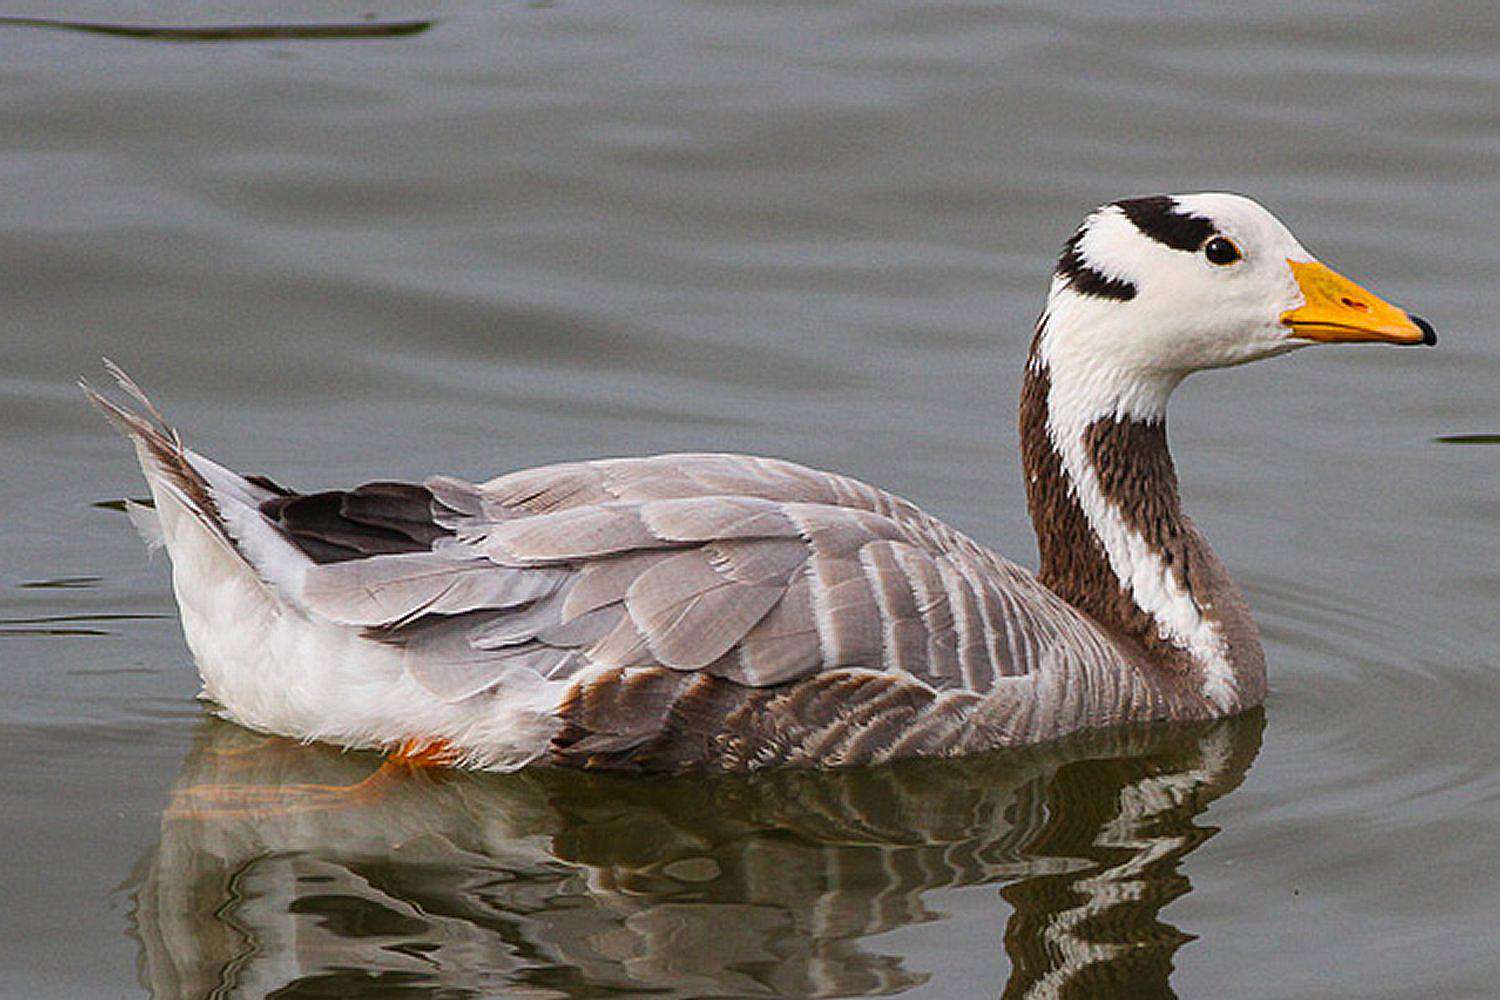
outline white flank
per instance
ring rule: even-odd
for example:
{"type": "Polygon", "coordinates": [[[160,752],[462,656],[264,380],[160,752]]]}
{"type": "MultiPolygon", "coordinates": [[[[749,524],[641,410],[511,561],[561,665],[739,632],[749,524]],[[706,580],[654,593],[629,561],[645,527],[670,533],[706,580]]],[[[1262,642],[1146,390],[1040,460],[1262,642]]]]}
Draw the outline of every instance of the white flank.
{"type": "Polygon", "coordinates": [[[174,587],[185,637],[199,668],[204,696],[222,707],[222,715],[255,730],[350,747],[386,749],[405,739],[444,739],[461,754],[460,764],[500,770],[518,769],[542,755],[555,729],[552,713],[566,686],[525,670],[512,671],[496,695],[450,704],[429,694],[405,668],[402,651],[364,638],[360,629],[332,622],[301,604],[301,583],[310,561],[285,542],[251,505],[259,487],[190,451],[184,456],[205,479],[240,553],[213,533],[148,459],[142,462],[156,507],[131,516],[139,526],[150,513],[171,557],[174,587]]]}

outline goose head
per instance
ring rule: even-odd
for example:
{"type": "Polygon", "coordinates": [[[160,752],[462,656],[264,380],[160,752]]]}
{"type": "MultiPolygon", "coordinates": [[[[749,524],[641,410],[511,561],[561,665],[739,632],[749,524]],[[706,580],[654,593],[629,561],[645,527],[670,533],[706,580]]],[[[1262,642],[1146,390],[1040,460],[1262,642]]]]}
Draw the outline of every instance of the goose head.
{"type": "Polygon", "coordinates": [[[1225,192],[1127,199],[1097,208],[1067,242],[1055,271],[1036,346],[1055,380],[1061,375],[1092,418],[1160,419],[1170,392],[1191,372],[1246,363],[1317,343],[1366,342],[1431,345],[1437,339],[1431,325],[1372,294],[1315,259],[1280,221],[1252,199],[1225,192]]]}

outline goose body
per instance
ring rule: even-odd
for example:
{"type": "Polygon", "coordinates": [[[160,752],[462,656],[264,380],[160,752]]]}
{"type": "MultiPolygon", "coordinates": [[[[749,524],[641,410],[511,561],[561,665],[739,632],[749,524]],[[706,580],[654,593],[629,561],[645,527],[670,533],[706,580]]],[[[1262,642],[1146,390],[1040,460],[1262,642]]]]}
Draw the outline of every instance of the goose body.
{"type": "Polygon", "coordinates": [[[426,748],[445,764],[502,769],[538,763],[599,768],[664,769],[845,765],[1029,744],[1120,722],[1202,719],[1237,713],[1263,700],[1266,668],[1253,619],[1225,569],[1181,510],[1163,422],[1169,393],[1191,371],[1258,359],[1321,340],[1432,343],[1431,328],[1319,265],[1266,210],[1237,195],[1209,194],[1127,200],[1099,208],[1067,242],[1031,346],[1020,409],[1021,455],[1042,564],[1033,575],[900,498],[850,478],[764,457],[689,453],[571,463],[515,472],[479,485],[445,477],[304,495],[224,468],[188,449],[124,373],[115,372],[139,410],[88,393],[135,445],[155,503],[131,516],[169,551],[185,635],[209,698],[229,719],[264,732],[358,748],[426,748]]]}

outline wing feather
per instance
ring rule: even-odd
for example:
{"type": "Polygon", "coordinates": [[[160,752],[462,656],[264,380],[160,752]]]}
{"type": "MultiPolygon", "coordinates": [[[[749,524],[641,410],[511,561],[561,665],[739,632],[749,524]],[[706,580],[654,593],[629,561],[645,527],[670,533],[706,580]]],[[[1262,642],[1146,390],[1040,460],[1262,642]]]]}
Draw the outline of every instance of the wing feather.
{"type": "Polygon", "coordinates": [[[339,624],[373,627],[397,625],[423,615],[451,615],[482,608],[514,608],[554,592],[568,576],[568,571],[557,566],[525,571],[504,568],[479,560],[457,561],[439,553],[402,553],[310,566],[305,575],[302,597],[308,608],[339,624]]]}
{"type": "Polygon", "coordinates": [[[754,687],[766,687],[786,682],[815,672],[822,662],[822,649],[813,607],[812,584],[806,574],[789,585],[779,601],[745,636],[738,645],[738,656],[720,670],[721,675],[731,680],[754,687]]]}
{"type": "Polygon", "coordinates": [[[706,547],[680,553],[656,563],[633,582],[626,596],[626,607],[660,664],[676,669],[699,670],[726,654],[780,600],[785,588],[779,585],[738,583],[716,569],[706,547]]]}

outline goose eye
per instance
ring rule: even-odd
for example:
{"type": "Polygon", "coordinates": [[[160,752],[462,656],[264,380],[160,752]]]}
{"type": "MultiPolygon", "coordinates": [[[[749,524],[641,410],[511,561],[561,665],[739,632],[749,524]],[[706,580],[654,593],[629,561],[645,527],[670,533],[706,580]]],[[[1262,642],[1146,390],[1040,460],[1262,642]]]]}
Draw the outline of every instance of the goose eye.
{"type": "Polygon", "coordinates": [[[1229,239],[1222,237],[1213,237],[1203,246],[1203,251],[1207,259],[1215,265],[1228,265],[1240,260],[1243,256],[1238,247],[1229,239]]]}

